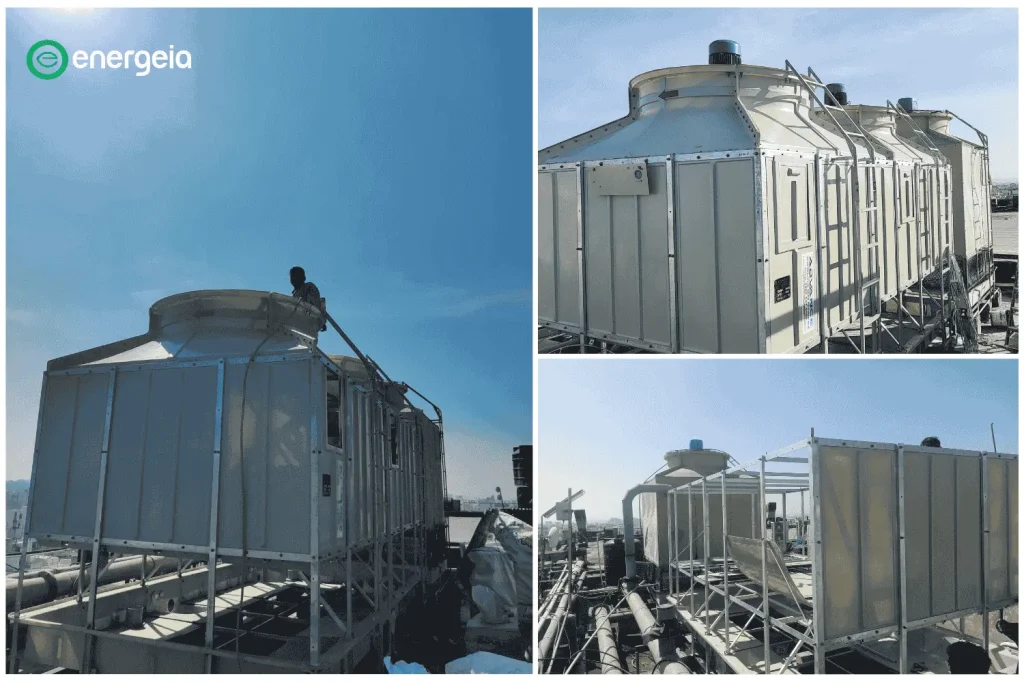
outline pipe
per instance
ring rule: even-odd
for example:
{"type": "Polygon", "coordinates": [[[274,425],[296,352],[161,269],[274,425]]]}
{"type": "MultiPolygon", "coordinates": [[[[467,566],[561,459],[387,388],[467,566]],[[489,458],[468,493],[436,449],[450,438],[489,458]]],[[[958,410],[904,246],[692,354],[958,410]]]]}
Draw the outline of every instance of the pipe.
{"type": "Polygon", "coordinates": [[[633,499],[641,493],[666,493],[670,487],[663,484],[642,484],[629,489],[623,499],[623,516],[624,538],[625,567],[626,577],[631,578],[636,577],[635,556],[635,540],[633,530],[633,513],[632,509],[633,499]]]}
{"type": "MultiPolygon", "coordinates": [[[[54,600],[77,590],[78,566],[64,568],[60,572],[39,571],[35,577],[23,579],[22,608],[28,607],[54,600]]],[[[143,570],[143,556],[137,556],[111,562],[101,569],[102,573],[98,580],[98,585],[104,585],[141,577],[143,570]]],[[[162,574],[176,569],[177,561],[171,558],[150,555],[145,557],[145,572],[148,576],[153,573],[162,574]]],[[[17,591],[18,578],[7,578],[6,598],[8,605],[15,605],[17,591]]],[[[82,587],[84,589],[88,587],[87,581],[82,587]]]]}
{"type": "Polygon", "coordinates": [[[573,595],[571,601],[569,588],[573,582],[577,583],[577,588],[581,587],[586,574],[584,570],[585,563],[581,560],[573,564],[571,579],[566,584],[555,612],[549,616],[545,625],[540,628],[539,659],[542,663],[549,660],[559,637],[567,615],[572,607],[572,602],[576,601],[573,595]]]}
{"type": "Polygon", "coordinates": [[[628,606],[633,615],[645,643],[656,663],[654,673],[669,674],[689,674],[690,670],[684,665],[678,661],[677,656],[669,642],[661,643],[663,627],[648,608],[644,600],[636,591],[636,584],[624,581],[622,585],[622,590],[626,596],[628,606]]]}
{"type": "Polygon", "coordinates": [[[561,587],[569,573],[569,564],[563,566],[562,570],[545,597],[542,603],[538,615],[543,616],[549,611],[554,599],[554,596],[560,592],[561,587]]]}
{"type": "Polygon", "coordinates": [[[599,606],[592,612],[597,625],[597,641],[602,674],[622,674],[621,660],[610,624],[610,609],[606,606],[599,606]]]}

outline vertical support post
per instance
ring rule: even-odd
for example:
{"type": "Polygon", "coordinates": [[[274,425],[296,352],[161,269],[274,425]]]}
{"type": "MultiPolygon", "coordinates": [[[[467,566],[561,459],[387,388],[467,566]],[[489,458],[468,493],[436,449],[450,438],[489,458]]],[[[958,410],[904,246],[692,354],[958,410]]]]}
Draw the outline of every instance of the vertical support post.
{"type": "Polygon", "coordinates": [[[821,153],[817,152],[814,159],[815,179],[815,206],[816,246],[815,253],[818,301],[817,306],[819,318],[819,334],[821,338],[821,350],[826,356],[829,352],[827,312],[824,302],[828,299],[825,288],[828,283],[824,275],[828,257],[827,238],[823,237],[823,230],[825,223],[825,203],[827,195],[827,185],[825,181],[825,172],[821,153]]]}
{"type": "Polygon", "coordinates": [[[670,552],[669,550],[670,560],[668,568],[669,590],[670,595],[676,595],[673,568],[678,558],[678,553],[677,549],[678,541],[676,537],[677,532],[676,515],[676,499],[674,490],[670,490],[667,495],[669,496],[669,506],[670,518],[668,526],[670,552]]]}
{"type": "Polygon", "coordinates": [[[819,448],[812,429],[811,435],[810,472],[810,494],[812,506],[813,549],[812,562],[812,619],[814,643],[814,674],[825,674],[825,663],[824,632],[822,618],[825,607],[824,602],[823,559],[821,537],[821,525],[822,513],[820,475],[819,448]]]}
{"type": "Polygon", "coordinates": [[[788,544],[789,529],[788,526],[787,501],[787,492],[783,490],[782,495],[781,506],[783,534],[783,541],[781,551],[785,554],[788,544]]]}
{"type": "MultiPolygon", "coordinates": [[[[46,391],[48,380],[48,374],[44,373],[41,386],[35,443],[31,472],[29,492],[27,499],[22,531],[17,588],[11,630],[11,650],[9,664],[9,673],[14,674],[18,673],[19,652],[18,647],[18,627],[22,602],[24,576],[27,565],[27,554],[31,516],[34,502],[37,469],[40,452],[40,440],[46,402],[46,391]]],[[[84,567],[82,563],[83,551],[79,550],[79,561],[78,601],[81,602],[82,579],[84,567]]]]}
{"type": "Polygon", "coordinates": [[[898,502],[899,558],[898,562],[899,578],[899,646],[898,673],[903,674],[908,673],[907,639],[908,635],[907,622],[907,610],[906,539],[905,486],[905,467],[904,446],[900,443],[897,447],[897,472],[898,502]]]}
{"type": "Polygon", "coordinates": [[[86,637],[82,667],[82,671],[88,673],[93,670],[93,653],[95,645],[95,637],[91,633],[95,628],[95,608],[97,596],[97,585],[105,500],[105,490],[113,406],[117,376],[117,367],[109,372],[107,400],[101,449],[92,546],[92,558],[90,572],[89,599],[87,610],[86,627],[89,632],[86,637]]]}
{"type": "Polygon", "coordinates": [[[763,626],[764,666],[764,673],[768,675],[771,671],[770,626],[769,591],[767,577],[767,565],[768,545],[767,537],[764,531],[767,506],[766,499],[766,457],[761,455],[760,464],[759,489],[762,513],[759,525],[761,529],[762,551],[761,563],[762,579],[762,608],[764,613],[763,626]]]}
{"type": "Polygon", "coordinates": [[[729,615],[730,598],[728,577],[729,573],[728,548],[727,497],[726,474],[724,470],[720,474],[721,479],[722,535],[722,557],[723,575],[724,611],[723,622],[724,628],[725,650],[728,654],[731,649],[729,639],[730,626],[729,615]]]}
{"type": "Polygon", "coordinates": [[[310,379],[310,488],[309,492],[310,532],[309,617],[310,621],[309,636],[309,663],[311,668],[316,669],[320,663],[320,599],[319,514],[321,491],[321,469],[320,465],[321,445],[321,435],[320,412],[325,394],[325,387],[323,381],[316,381],[318,371],[323,375],[323,370],[311,360],[309,363],[310,379]]]}
{"type": "Polygon", "coordinates": [[[703,476],[701,480],[702,490],[702,518],[704,534],[703,574],[705,589],[705,599],[708,607],[704,610],[705,622],[705,634],[710,634],[710,602],[711,596],[710,581],[708,576],[710,561],[710,532],[709,509],[709,501],[707,487],[707,478],[703,476]]]}
{"type": "MultiPolygon", "coordinates": [[[[216,606],[216,572],[219,524],[218,520],[223,426],[223,417],[226,365],[222,358],[217,365],[217,393],[215,399],[215,411],[213,445],[214,449],[211,471],[211,482],[208,561],[207,566],[207,610],[205,628],[205,645],[208,650],[213,649],[214,625],[216,606]]],[[[207,654],[205,661],[206,673],[212,673],[213,655],[207,654]]],[[[244,575],[241,580],[245,580],[244,575]]]]}
{"type": "Polygon", "coordinates": [[[988,454],[983,452],[980,459],[982,503],[981,516],[982,536],[981,580],[983,608],[982,624],[987,626],[982,628],[983,636],[983,645],[986,655],[989,655],[990,642],[988,625],[989,621],[989,570],[990,548],[989,539],[990,527],[988,499],[989,494],[988,479],[988,454]]]}
{"type": "Polygon", "coordinates": [[[807,535],[808,527],[806,519],[805,504],[805,490],[800,490],[800,523],[799,528],[802,541],[802,554],[806,557],[808,554],[808,542],[807,535]]]}
{"type": "MultiPolygon", "coordinates": [[[[83,598],[83,593],[85,574],[85,557],[83,548],[78,550],[78,567],[77,590],[77,603],[81,605],[83,598]]],[[[180,566],[180,559],[179,561],[179,568],[180,566]]]]}
{"type": "MultiPolygon", "coordinates": [[[[695,616],[695,593],[696,583],[694,579],[694,548],[695,542],[693,532],[693,525],[692,484],[687,484],[687,491],[688,532],[690,563],[689,579],[690,613],[691,618],[695,616]]],[[[690,654],[692,655],[694,651],[694,639],[690,638],[690,654]]]]}
{"type": "MultiPolygon", "coordinates": [[[[341,377],[341,398],[345,403],[345,464],[344,471],[346,480],[344,489],[347,494],[344,502],[345,518],[346,566],[346,629],[345,638],[352,639],[352,590],[353,586],[352,557],[352,548],[353,544],[351,519],[354,512],[351,502],[353,498],[353,471],[355,463],[355,433],[354,417],[356,397],[351,379],[347,375],[341,377]]],[[[346,665],[350,660],[346,657],[346,665]]]]}
{"type": "MultiPolygon", "coordinates": [[[[585,255],[584,224],[584,164],[580,161],[577,165],[576,183],[577,187],[577,252],[579,313],[580,323],[580,353],[584,354],[586,350],[587,324],[585,273],[586,261],[585,255]]],[[[571,532],[571,519],[569,524],[571,532]]]]}
{"type": "Polygon", "coordinates": [[[572,525],[573,517],[572,490],[570,486],[568,490],[568,499],[567,497],[569,511],[568,518],[568,534],[567,557],[568,576],[567,593],[568,599],[567,604],[571,606],[572,602],[573,576],[572,571],[574,558],[573,555],[573,538],[572,525]]]}
{"type": "Polygon", "coordinates": [[[666,160],[667,223],[668,237],[668,267],[669,289],[670,325],[670,347],[673,353],[679,353],[680,348],[678,322],[678,306],[676,274],[676,229],[674,193],[674,155],[667,155],[666,160]]]}

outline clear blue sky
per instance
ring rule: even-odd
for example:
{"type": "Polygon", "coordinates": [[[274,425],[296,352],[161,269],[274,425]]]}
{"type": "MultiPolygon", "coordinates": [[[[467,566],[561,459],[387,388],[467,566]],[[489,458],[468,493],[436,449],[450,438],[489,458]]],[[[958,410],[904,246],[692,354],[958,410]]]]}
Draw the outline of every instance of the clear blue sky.
{"type": "Polygon", "coordinates": [[[643,481],[664,463],[664,452],[686,447],[691,438],[702,438],[706,447],[727,451],[742,464],[808,437],[812,427],[818,437],[918,444],[926,436],[938,436],[945,447],[992,450],[990,423],[994,423],[999,451],[1018,452],[1018,373],[1016,360],[904,359],[893,358],[851,359],[615,359],[601,358],[582,361],[542,359],[539,366],[538,505],[545,510],[567,495],[567,488],[587,491],[575,506],[586,509],[591,520],[621,517],[621,498],[630,487],[643,481]]]}
{"type": "MultiPolygon", "coordinates": [[[[8,478],[28,477],[42,371],[51,358],[146,331],[148,307],[162,296],[193,289],[239,288],[290,292],[288,269],[302,264],[342,326],[392,377],[409,382],[444,408],[450,487],[454,493],[492,493],[495,485],[512,488],[511,449],[532,439],[532,18],[530,10],[447,11],[387,10],[101,10],[85,13],[10,10],[7,14],[7,324],[8,478]],[[54,81],[36,80],[25,67],[27,47],[46,37],[73,49],[188,49],[194,68],[133,76],[133,72],[70,70],[54,81]]],[[[333,332],[326,351],[344,352],[333,332]]]]}
{"type": "MultiPolygon", "coordinates": [[[[744,63],[783,68],[787,59],[803,72],[809,64],[824,79],[846,83],[851,103],[885,104],[886,99],[914,96],[923,108],[950,109],[985,132],[990,137],[992,175],[995,180],[1018,180],[1018,18],[1016,9],[688,9],[568,10],[544,9],[539,11],[539,143],[545,147],[627,114],[627,81],[645,71],[666,67],[707,63],[707,45],[715,39],[733,39],[740,43],[744,63]]],[[[973,137],[968,128],[954,124],[953,133],[973,137]]]]}

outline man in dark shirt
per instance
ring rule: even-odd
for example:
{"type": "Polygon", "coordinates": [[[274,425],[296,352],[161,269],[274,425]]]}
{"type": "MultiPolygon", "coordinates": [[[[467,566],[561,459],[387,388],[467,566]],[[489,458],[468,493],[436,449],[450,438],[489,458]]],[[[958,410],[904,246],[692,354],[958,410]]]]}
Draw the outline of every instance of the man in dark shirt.
{"type": "Polygon", "coordinates": [[[326,331],[326,313],[324,303],[319,291],[313,282],[307,282],[305,272],[302,267],[296,266],[290,269],[290,281],[293,287],[292,296],[308,303],[321,312],[321,331],[326,331]]]}

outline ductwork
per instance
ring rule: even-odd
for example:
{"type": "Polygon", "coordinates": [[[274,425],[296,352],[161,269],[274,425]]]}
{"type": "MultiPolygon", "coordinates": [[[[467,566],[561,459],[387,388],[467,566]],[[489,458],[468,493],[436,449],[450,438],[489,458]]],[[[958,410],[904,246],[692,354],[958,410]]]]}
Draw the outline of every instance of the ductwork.
{"type": "Polygon", "coordinates": [[[626,578],[636,577],[635,552],[635,542],[633,526],[633,501],[636,496],[642,493],[665,493],[671,488],[667,485],[661,484],[641,484],[629,490],[623,500],[623,517],[625,564],[626,578]]]}

